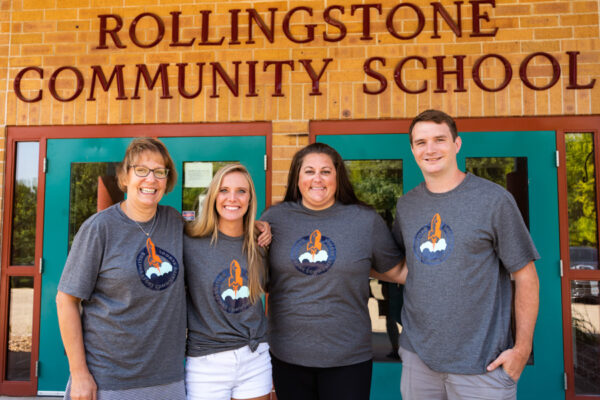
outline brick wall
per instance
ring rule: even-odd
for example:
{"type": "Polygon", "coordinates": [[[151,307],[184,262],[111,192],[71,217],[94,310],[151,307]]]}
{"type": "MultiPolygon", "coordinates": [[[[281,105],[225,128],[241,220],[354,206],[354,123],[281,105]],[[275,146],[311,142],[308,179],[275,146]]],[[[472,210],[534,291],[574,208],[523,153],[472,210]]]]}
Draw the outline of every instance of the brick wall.
{"type": "MultiPolygon", "coordinates": [[[[291,155],[308,142],[309,120],[392,118],[410,118],[426,108],[440,108],[455,116],[587,115],[600,113],[600,81],[591,89],[569,90],[569,51],[578,51],[578,82],[583,85],[600,76],[599,1],[495,0],[495,7],[483,2],[479,7],[490,16],[478,21],[483,32],[498,28],[495,37],[473,37],[472,3],[466,0],[462,4],[462,33],[460,38],[439,15],[439,38],[434,38],[433,11],[430,0],[411,0],[423,13],[425,24],[419,35],[409,40],[396,39],[386,28],[386,17],[399,1],[380,0],[381,12],[371,10],[370,40],[365,40],[362,9],[351,15],[351,4],[365,4],[360,1],[235,1],[135,0],[0,0],[0,126],[217,122],[234,121],[273,121],[273,200],[282,198],[291,155]],[[561,71],[559,80],[552,88],[541,90],[528,89],[519,78],[519,66],[529,54],[545,51],[558,61],[561,71]],[[497,92],[483,91],[472,78],[473,65],[478,58],[491,53],[502,55],[511,65],[513,75],[507,87],[497,92]],[[158,46],[148,48],[136,47],[127,35],[132,19],[144,12],[152,12],[165,22],[165,36],[158,46]],[[49,77],[61,66],[74,66],[81,72],[85,83],[82,94],[72,101],[62,102],[53,98],[48,91],[49,77]],[[126,100],[118,100],[115,84],[107,94],[96,85],[95,101],[88,101],[93,64],[102,66],[108,76],[117,64],[124,65],[126,100]],[[151,92],[142,84],[139,99],[133,99],[137,64],[145,64],[153,76],[159,63],[169,63],[169,87],[172,98],[163,100],[160,82],[151,92]],[[127,48],[119,50],[111,39],[107,40],[108,49],[99,49],[100,14],[117,14],[123,18],[123,28],[119,34],[127,48]],[[444,69],[455,70],[455,55],[464,55],[464,91],[458,93],[455,75],[446,76],[442,92],[436,90],[435,56],[445,56],[444,69]],[[218,97],[213,94],[211,62],[219,62],[233,78],[234,61],[240,61],[239,96],[235,96],[219,78],[218,97]],[[291,34],[301,38],[306,36],[305,23],[316,23],[315,40],[305,44],[294,43],[284,35],[281,24],[287,11],[299,6],[312,7],[314,14],[299,12],[292,17],[291,34]],[[248,43],[246,8],[255,8],[266,24],[270,23],[269,8],[277,8],[273,44],[254,22],[253,35],[255,43],[248,43]],[[176,63],[187,63],[186,86],[190,92],[196,90],[199,78],[193,64],[204,61],[202,93],[191,100],[178,95],[176,63]],[[25,97],[32,98],[41,88],[44,92],[42,101],[30,103],[19,100],[13,90],[14,79],[22,69],[31,66],[41,67],[45,73],[42,80],[32,71],[24,76],[21,87],[25,97]],[[325,30],[332,38],[339,35],[340,29],[323,22],[323,9],[334,4],[344,6],[344,14],[335,9],[330,15],[345,24],[348,35],[341,41],[327,42],[322,38],[325,30]],[[412,94],[402,91],[394,81],[394,70],[400,61],[409,56],[420,56],[427,60],[427,69],[414,60],[406,63],[401,74],[402,81],[409,90],[416,90],[426,81],[428,86],[424,93],[412,94]],[[309,58],[315,71],[320,71],[326,58],[332,58],[320,82],[320,95],[312,95],[311,79],[299,60],[309,58]],[[372,63],[373,69],[387,80],[387,89],[376,95],[366,94],[363,84],[370,90],[380,89],[380,81],[364,73],[364,61],[370,57],[385,57],[385,66],[380,60],[372,63]],[[180,41],[197,40],[192,47],[169,47],[172,36],[170,12],[179,11],[180,41]],[[294,60],[294,71],[283,65],[281,80],[281,97],[272,96],[277,92],[274,65],[263,70],[266,60],[277,61],[294,60]],[[202,9],[211,11],[208,41],[225,36],[224,44],[199,46],[202,34],[202,9]],[[231,9],[239,9],[239,44],[231,44],[231,9]],[[250,97],[248,61],[256,61],[255,96],[250,97]]],[[[491,88],[502,84],[504,69],[498,58],[487,60],[479,69],[482,83],[491,88]]],[[[552,69],[547,59],[536,57],[528,66],[528,77],[538,88],[549,83],[552,69]]],[[[418,28],[415,10],[404,7],[395,14],[393,29],[406,36],[418,28]]],[[[149,43],[157,36],[157,24],[150,18],[142,18],[136,28],[141,42],[149,43]]],[[[68,98],[76,88],[72,73],[64,72],[57,81],[57,93],[68,98]]],[[[442,4],[452,19],[457,20],[457,8],[452,0],[442,0],[442,4]]],[[[0,159],[5,160],[3,137],[0,141],[0,159]]],[[[0,184],[3,178],[3,163],[0,167],[0,184]]]]}

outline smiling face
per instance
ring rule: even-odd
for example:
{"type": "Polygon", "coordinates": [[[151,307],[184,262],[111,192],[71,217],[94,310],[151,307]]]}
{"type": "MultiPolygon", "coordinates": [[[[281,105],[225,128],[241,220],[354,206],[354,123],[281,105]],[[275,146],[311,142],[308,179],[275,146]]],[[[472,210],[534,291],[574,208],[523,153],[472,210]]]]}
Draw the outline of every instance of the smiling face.
{"type": "Polygon", "coordinates": [[[450,176],[458,170],[456,155],[460,149],[461,145],[461,137],[453,138],[450,129],[445,123],[436,124],[438,123],[426,121],[419,122],[413,127],[411,149],[415,159],[423,174],[425,179],[447,176],[450,176]]]}
{"type": "MultiPolygon", "coordinates": [[[[233,223],[236,227],[235,231],[239,230],[239,234],[243,234],[243,219],[248,210],[251,199],[250,190],[250,186],[244,174],[240,172],[235,171],[229,173],[224,176],[221,182],[216,199],[215,205],[219,218],[219,230],[224,231],[223,227],[227,225],[231,227],[233,223]]],[[[228,232],[223,233],[230,234],[228,232]]]]}
{"type": "Polygon", "coordinates": [[[298,181],[298,187],[302,196],[302,204],[309,209],[318,210],[326,209],[335,203],[335,196],[337,188],[337,180],[336,169],[331,158],[327,155],[322,153],[309,153],[304,158],[300,170],[298,181]]]}
{"type": "MultiPolygon", "coordinates": [[[[127,189],[127,201],[129,208],[143,210],[155,209],[165,192],[167,184],[167,179],[157,179],[152,171],[145,177],[139,177],[135,174],[134,168],[129,167],[127,171],[125,182],[122,182],[127,189]]],[[[139,166],[143,166],[150,169],[165,168],[165,163],[162,157],[159,153],[148,151],[144,151],[138,156],[133,164],[139,166]]]]}

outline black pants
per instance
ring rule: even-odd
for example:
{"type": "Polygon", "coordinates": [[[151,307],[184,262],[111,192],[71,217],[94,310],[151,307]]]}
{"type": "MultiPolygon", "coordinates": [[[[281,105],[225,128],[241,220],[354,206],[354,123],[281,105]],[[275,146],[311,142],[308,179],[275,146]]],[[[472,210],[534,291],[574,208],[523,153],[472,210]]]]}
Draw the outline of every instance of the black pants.
{"type": "Polygon", "coordinates": [[[347,366],[324,368],[308,367],[287,363],[278,359],[271,354],[273,379],[278,400],[334,400],[338,399],[349,400],[369,400],[372,371],[372,360],[347,366]]]}

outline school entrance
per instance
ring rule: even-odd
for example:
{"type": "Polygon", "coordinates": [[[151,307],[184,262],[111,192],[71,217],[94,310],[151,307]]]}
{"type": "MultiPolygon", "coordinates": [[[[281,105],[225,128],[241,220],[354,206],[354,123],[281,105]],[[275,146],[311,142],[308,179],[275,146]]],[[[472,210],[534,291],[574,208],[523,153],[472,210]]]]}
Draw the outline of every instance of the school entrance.
{"type": "MultiPolygon", "coordinates": [[[[156,136],[166,144],[176,166],[178,177],[174,190],[163,197],[160,203],[176,208],[187,218],[193,218],[195,208],[205,193],[214,173],[225,163],[240,162],[247,167],[255,182],[259,214],[264,209],[270,196],[270,175],[267,170],[270,147],[270,124],[263,123],[245,124],[217,124],[170,126],[160,125],[148,126],[28,128],[9,130],[8,148],[12,149],[8,162],[7,180],[11,180],[12,188],[5,212],[2,279],[2,319],[8,323],[2,325],[3,342],[0,394],[24,395],[43,394],[50,395],[62,392],[68,377],[68,365],[58,326],[55,301],[57,287],[72,240],[82,222],[92,214],[122,200],[124,196],[116,184],[116,166],[122,160],[127,146],[134,136],[156,136]],[[13,238],[9,245],[6,238],[13,238]]],[[[159,314],[147,318],[161,318],[159,314]]],[[[139,335],[152,335],[151,331],[139,335]]]]}
{"type": "MultiPolygon", "coordinates": [[[[513,194],[541,256],[536,265],[540,280],[540,306],[533,346],[533,353],[519,381],[518,399],[591,399],[600,397],[600,307],[597,226],[598,186],[596,176],[600,118],[500,118],[456,120],[463,145],[458,155],[459,168],[500,184],[513,194]]],[[[345,161],[358,196],[374,206],[389,224],[395,213],[395,199],[422,182],[423,177],[412,155],[408,135],[410,120],[396,121],[358,121],[312,122],[310,129],[311,141],[325,142],[338,150],[345,161]]],[[[390,358],[391,340],[401,329],[401,325],[389,319],[397,318],[397,307],[393,305],[395,288],[385,284],[372,285],[372,297],[370,303],[375,359],[371,400],[398,399],[402,364],[390,358]]]]}
{"type": "MultiPolygon", "coordinates": [[[[54,296],[71,240],[80,223],[89,215],[123,198],[115,188],[114,168],[132,137],[147,136],[162,138],[176,163],[179,176],[175,190],[161,201],[183,212],[193,210],[211,175],[223,162],[240,161],[248,167],[257,187],[259,211],[271,202],[271,123],[265,123],[40,127],[11,127],[7,128],[0,293],[0,394],[20,395],[51,394],[64,391],[68,368],[57,325],[54,296]]],[[[540,280],[540,310],[534,339],[533,356],[519,383],[519,399],[597,399],[600,394],[600,308],[598,257],[598,194],[600,189],[597,168],[600,163],[600,117],[457,119],[463,145],[459,157],[460,167],[501,184],[513,193],[542,257],[536,264],[540,280]]],[[[312,121],[309,131],[310,141],[328,142],[344,156],[358,195],[375,206],[386,219],[393,218],[396,199],[423,180],[411,154],[407,133],[410,120],[312,121]]],[[[375,363],[372,390],[372,400],[398,399],[401,364],[392,357],[390,337],[402,328],[394,320],[399,289],[373,282],[369,307],[372,319],[375,363]]]]}

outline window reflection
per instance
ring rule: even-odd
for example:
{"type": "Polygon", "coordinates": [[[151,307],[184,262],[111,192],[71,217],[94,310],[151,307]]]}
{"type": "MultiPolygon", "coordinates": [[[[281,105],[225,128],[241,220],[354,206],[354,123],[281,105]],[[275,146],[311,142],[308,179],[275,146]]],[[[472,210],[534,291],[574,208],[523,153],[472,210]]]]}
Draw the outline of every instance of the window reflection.
{"type": "Polygon", "coordinates": [[[595,164],[593,138],[592,133],[571,133],[565,135],[566,151],[567,195],[569,227],[570,268],[579,270],[598,269],[597,238],[597,222],[595,180],[595,164]]]}
{"type": "Polygon", "coordinates": [[[600,395],[600,306],[599,281],[571,281],[571,292],[572,302],[571,306],[572,318],[573,350],[573,356],[575,379],[575,394],[580,395],[600,395]]]}
{"type": "Polygon", "coordinates": [[[16,156],[13,209],[11,252],[11,265],[34,265],[35,253],[37,197],[38,177],[39,142],[18,142],[16,148],[16,156]]]}
{"type": "Polygon", "coordinates": [[[210,161],[206,162],[183,162],[183,179],[182,202],[182,214],[185,220],[193,220],[200,211],[206,193],[213,176],[219,169],[228,164],[240,162],[234,161],[210,161]]]}
{"type": "Polygon", "coordinates": [[[94,162],[90,163],[71,163],[70,190],[69,231],[69,248],[75,235],[84,221],[95,213],[123,200],[125,195],[118,187],[116,175],[116,170],[119,164],[115,162],[94,162]]]}
{"type": "Polygon", "coordinates": [[[466,158],[466,171],[478,176],[489,180],[502,186],[512,194],[528,228],[529,225],[528,169],[526,157],[483,157],[479,158],[466,158]]]}
{"type": "Polygon", "coordinates": [[[5,379],[13,381],[28,381],[30,377],[33,313],[33,301],[34,297],[33,282],[33,277],[10,277],[9,286],[9,305],[8,328],[8,340],[5,379]]]}
{"type": "MultiPolygon", "coordinates": [[[[391,228],[395,213],[396,201],[403,193],[402,160],[349,160],[344,162],[348,171],[350,180],[359,199],[373,206],[391,228]]],[[[400,324],[400,314],[402,306],[403,296],[402,286],[396,284],[370,279],[370,296],[368,304],[372,328],[372,340],[374,356],[374,361],[400,361],[397,353],[399,334],[402,328],[400,324]]]]}
{"type": "Polygon", "coordinates": [[[348,171],[350,180],[359,199],[374,207],[390,227],[394,218],[397,199],[402,195],[403,191],[402,168],[402,160],[346,160],[345,164],[348,171]]]}

